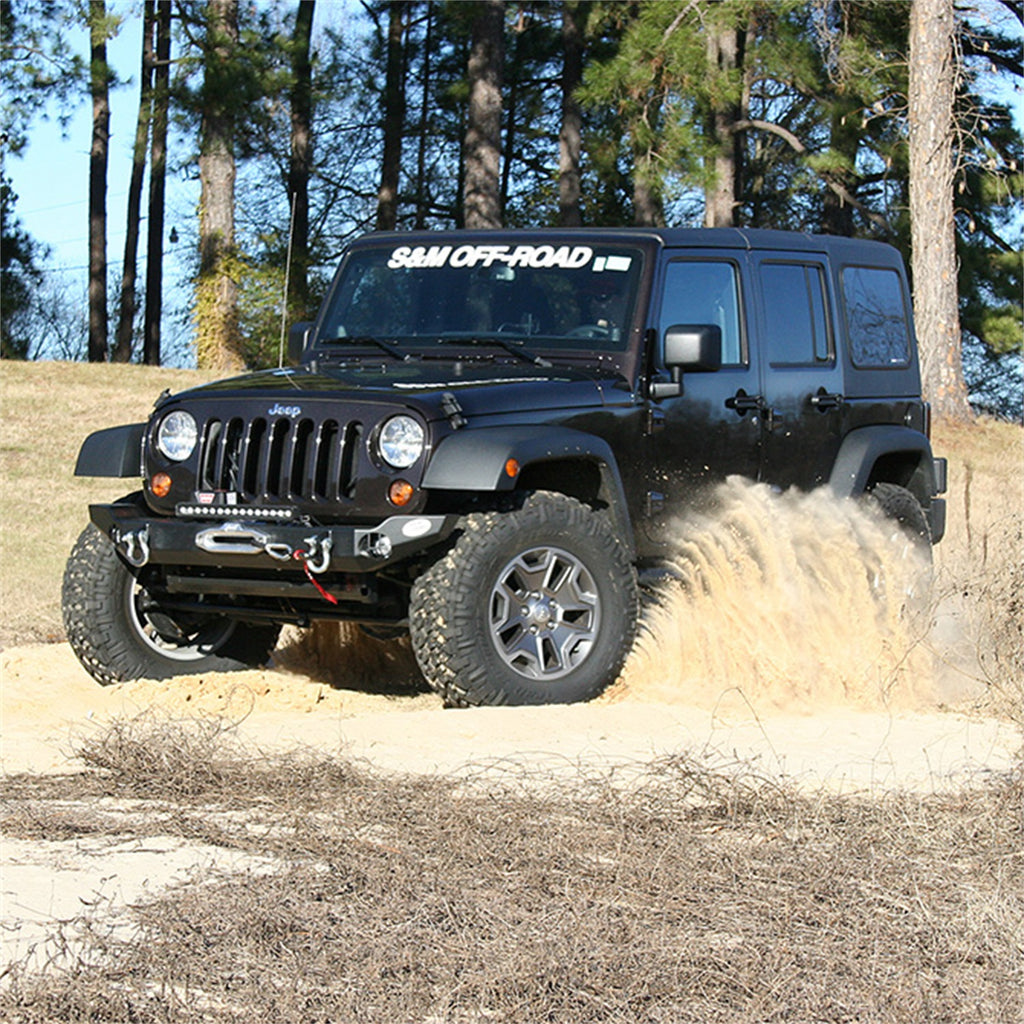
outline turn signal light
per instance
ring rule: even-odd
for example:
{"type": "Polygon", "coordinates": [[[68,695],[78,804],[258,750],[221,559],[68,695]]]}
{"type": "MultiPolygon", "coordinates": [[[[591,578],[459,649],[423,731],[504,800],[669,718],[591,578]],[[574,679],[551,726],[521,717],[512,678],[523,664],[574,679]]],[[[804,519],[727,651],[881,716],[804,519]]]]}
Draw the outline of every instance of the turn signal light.
{"type": "Polygon", "coordinates": [[[517,477],[520,471],[520,463],[514,458],[509,458],[505,464],[505,473],[509,478],[514,479],[517,477]]]}
{"type": "Polygon", "coordinates": [[[172,482],[170,477],[167,473],[161,472],[154,475],[150,482],[150,488],[155,497],[161,498],[166,497],[170,490],[172,482]]]}
{"type": "Polygon", "coordinates": [[[391,503],[397,507],[403,507],[410,502],[414,494],[414,489],[412,485],[406,481],[400,479],[392,482],[389,487],[388,495],[391,503]]]}

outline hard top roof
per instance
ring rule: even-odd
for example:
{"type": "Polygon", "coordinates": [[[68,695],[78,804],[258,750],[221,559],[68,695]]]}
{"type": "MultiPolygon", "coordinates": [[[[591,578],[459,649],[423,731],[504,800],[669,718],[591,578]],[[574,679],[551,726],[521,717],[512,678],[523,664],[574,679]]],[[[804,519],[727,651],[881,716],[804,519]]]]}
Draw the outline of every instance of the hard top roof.
{"type": "Polygon", "coordinates": [[[594,228],[519,228],[484,230],[465,230],[457,229],[407,232],[370,232],[352,244],[357,247],[385,245],[427,246],[445,244],[549,244],[559,242],[584,244],[602,241],[624,243],[630,241],[652,243],[664,248],[771,250],[827,253],[842,261],[902,266],[902,260],[897,250],[888,244],[867,240],[802,232],[743,228],[646,228],[640,227],[594,228]]]}

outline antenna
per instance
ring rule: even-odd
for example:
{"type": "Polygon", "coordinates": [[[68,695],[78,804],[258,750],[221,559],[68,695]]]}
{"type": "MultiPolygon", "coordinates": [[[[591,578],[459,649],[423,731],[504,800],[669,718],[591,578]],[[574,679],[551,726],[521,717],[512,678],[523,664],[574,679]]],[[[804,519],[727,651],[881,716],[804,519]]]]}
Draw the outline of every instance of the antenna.
{"type": "Polygon", "coordinates": [[[291,203],[284,284],[282,303],[281,328],[279,344],[279,352],[278,369],[283,368],[288,310],[288,296],[290,280],[290,271],[292,254],[295,213],[297,193],[293,192],[291,199],[291,203]]]}

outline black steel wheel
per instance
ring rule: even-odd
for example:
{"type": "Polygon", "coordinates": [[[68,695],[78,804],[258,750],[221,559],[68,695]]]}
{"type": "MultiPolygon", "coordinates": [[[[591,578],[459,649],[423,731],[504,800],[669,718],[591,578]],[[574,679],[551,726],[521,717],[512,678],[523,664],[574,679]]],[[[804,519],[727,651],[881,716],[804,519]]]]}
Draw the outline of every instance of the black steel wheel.
{"type": "Polygon", "coordinates": [[[428,683],[451,705],[566,703],[591,699],[616,679],[632,645],[637,623],[638,591],[635,572],[607,517],[566,496],[542,491],[529,496],[518,510],[468,515],[453,548],[417,580],[411,594],[410,625],[414,653],[428,683]]]}
{"type": "Polygon", "coordinates": [[[66,566],[62,591],[63,617],[68,640],[85,669],[103,685],[140,678],[161,679],[192,673],[234,671],[264,664],[277,641],[281,626],[274,624],[250,624],[216,614],[185,614],[163,610],[118,556],[111,542],[92,525],[80,535],[66,566]]]}

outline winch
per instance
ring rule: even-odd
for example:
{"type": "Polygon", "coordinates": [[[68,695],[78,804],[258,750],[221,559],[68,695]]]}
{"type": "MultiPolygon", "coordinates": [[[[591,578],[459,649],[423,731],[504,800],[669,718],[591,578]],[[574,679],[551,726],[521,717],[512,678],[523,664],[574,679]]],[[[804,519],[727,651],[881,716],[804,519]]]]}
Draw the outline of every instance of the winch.
{"type": "Polygon", "coordinates": [[[332,540],[329,532],[303,538],[302,546],[294,547],[289,543],[276,539],[265,531],[238,521],[232,521],[199,531],[195,538],[196,546],[209,553],[221,555],[249,555],[263,553],[278,561],[300,560],[311,573],[322,574],[330,567],[332,540]]]}

